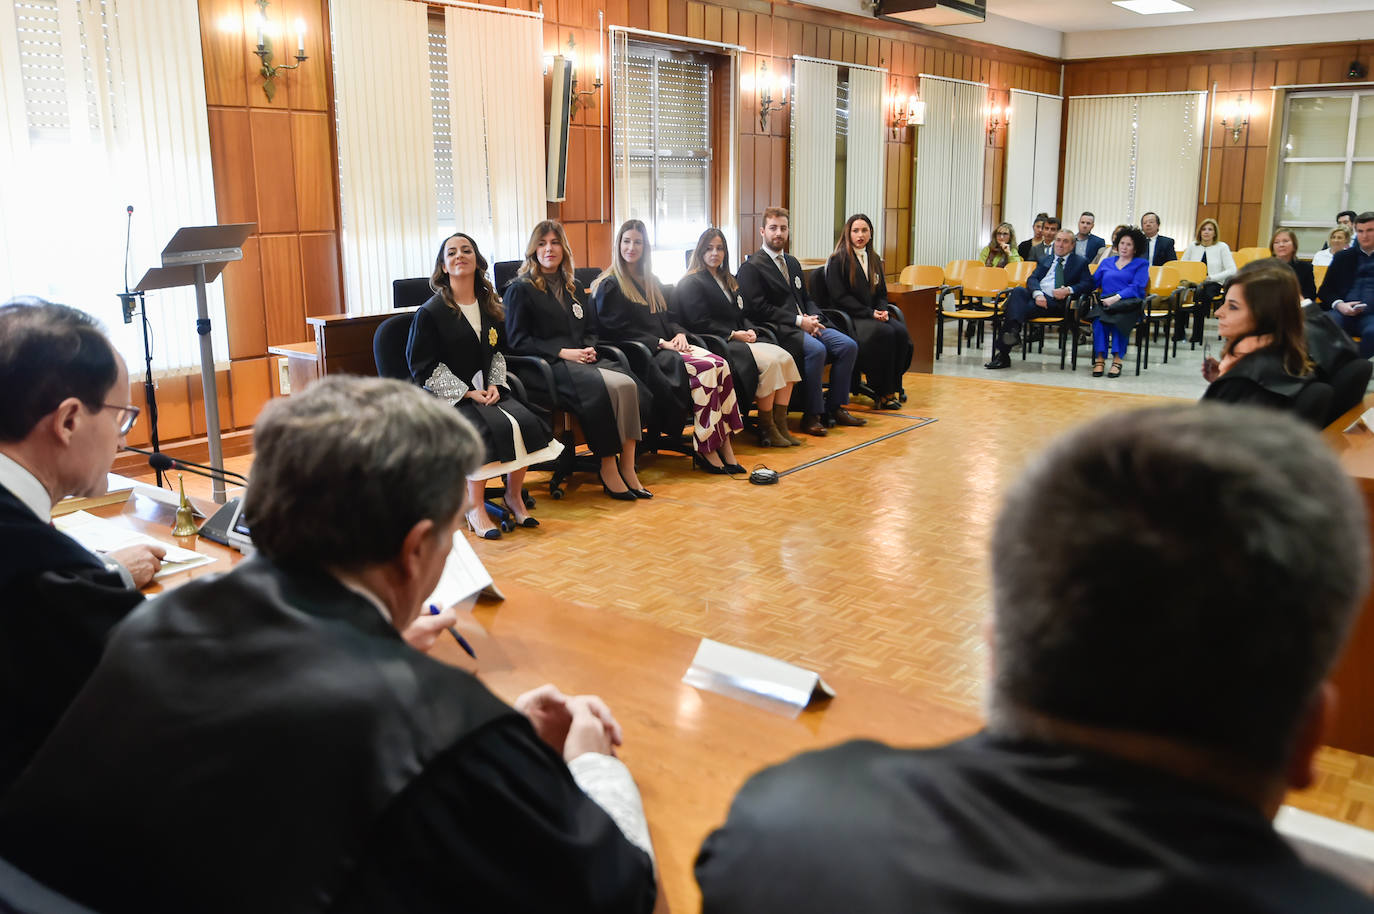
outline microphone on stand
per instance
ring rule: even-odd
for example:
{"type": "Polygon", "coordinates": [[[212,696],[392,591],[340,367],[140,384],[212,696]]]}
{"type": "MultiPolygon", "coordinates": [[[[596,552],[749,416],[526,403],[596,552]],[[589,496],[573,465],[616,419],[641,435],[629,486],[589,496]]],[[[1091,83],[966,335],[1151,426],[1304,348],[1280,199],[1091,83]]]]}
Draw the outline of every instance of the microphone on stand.
{"type": "MultiPolygon", "coordinates": [[[[210,479],[216,479],[234,484],[248,485],[248,478],[235,472],[175,459],[161,453],[152,453],[132,446],[125,449],[148,455],[149,466],[161,473],[174,469],[210,479]]],[[[240,497],[234,497],[218,508],[199,528],[198,535],[217,543],[244,551],[230,540],[230,532],[240,514],[240,497]]]]}
{"type": "Polygon", "coordinates": [[[126,325],[132,323],[135,307],[136,294],[129,291],[128,272],[130,250],[132,217],[134,210],[133,205],[128,205],[126,209],[127,214],[126,231],[126,250],[124,264],[124,292],[118,296],[121,300],[123,321],[126,325]]]}
{"type": "Polygon", "coordinates": [[[164,453],[154,453],[149,455],[148,464],[152,469],[165,473],[171,470],[188,472],[201,477],[223,481],[231,485],[248,485],[248,479],[244,476],[235,472],[179,460],[168,456],[164,453]]]}

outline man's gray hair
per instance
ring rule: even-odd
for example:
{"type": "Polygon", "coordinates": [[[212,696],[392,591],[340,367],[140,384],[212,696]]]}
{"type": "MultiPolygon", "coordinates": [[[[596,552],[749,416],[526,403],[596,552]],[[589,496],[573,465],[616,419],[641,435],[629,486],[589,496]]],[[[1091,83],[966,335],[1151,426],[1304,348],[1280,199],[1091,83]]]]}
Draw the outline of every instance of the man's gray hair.
{"type": "Polygon", "coordinates": [[[410,528],[424,518],[446,526],[463,506],[467,476],[481,463],[483,447],[474,428],[453,409],[411,384],[379,378],[337,377],[321,379],[299,394],[270,402],[258,419],[254,432],[255,457],[244,509],[256,547],[274,561],[294,566],[355,568],[395,558],[410,528]]]}
{"type": "Polygon", "coordinates": [[[1016,733],[1027,712],[1098,728],[1149,734],[1228,755],[1272,773],[1285,763],[1303,715],[1334,663],[1368,585],[1368,535],[1362,498],[1322,440],[1296,420],[1276,411],[1226,405],[1193,405],[1111,415],[1066,434],[1035,459],[1006,494],[992,540],[995,674],[988,710],[992,729],[1016,733]]]}

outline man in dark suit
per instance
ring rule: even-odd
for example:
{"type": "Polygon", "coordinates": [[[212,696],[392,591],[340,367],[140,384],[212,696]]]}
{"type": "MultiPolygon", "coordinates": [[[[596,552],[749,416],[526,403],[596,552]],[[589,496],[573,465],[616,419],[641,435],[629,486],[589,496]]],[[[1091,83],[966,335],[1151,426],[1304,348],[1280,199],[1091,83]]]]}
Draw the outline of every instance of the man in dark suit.
{"type": "Polygon", "coordinates": [[[50,525],[52,507],[67,495],[103,495],[112,461],[139,412],[131,403],[126,366],[92,318],[75,309],[27,298],[0,306],[0,452],[0,591],[5,597],[0,614],[0,793],[7,789],[42,742],[96,664],[108,630],[142,599],[139,588],[151,581],[164,550],[141,545],[102,555],[93,554],[50,525]]]}
{"type": "Polygon", "coordinates": [[[1073,252],[1074,238],[1071,232],[1064,230],[1055,235],[1052,254],[1041,261],[1023,286],[1014,288],[1008,297],[1006,316],[991,360],[984,367],[991,370],[1008,368],[1011,364],[1010,350],[1021,342],[1020,333],[1025,323],[1033,317],[1063,316],[1070,297],[1087,292],[1092,286],[1092,277],[1085,260],[1073,252]]]}
{"type": "Polygon", "coordinates": [[[651,848],[639,796],[628,770],[613,754],[621,729],[601,700],[540,687],[507,706],[466,671],[431,658],[402,640],[443,572],[463,515],[466,476],[483,460],[477,432],[455,410],[413,385],[390,379],[331,377],[268,405],[255,425],[255,460],[244,508],[258,552],[225,575],[195,579],[143,605],[113,631],[98,669],[0,806],[0,854],[42,882],[98,911],[300,912],[563,911],[650,912],[657,897],[651,848]]]}
{"type": "Polygon", "coordinates": [[[1355,221],[1355,242],[1333,256],[1318,293],[1318,302],[1323,309],[1334,311],[1333,317],[1348,334],[1360,337],[1360,355],[1364,358],[1374,357],[1374,210],[1358,214],[1355,221]]]}
{"type": "Polygon", "coordinates": [[[707,839],[695,865],[705,914],[788,914],[921,912],[1227,912],[1231,914],[1370,913],[1374,901],[1352,886],[1306,865],[1271,825],[1287,790],[1308,787],[1336,690],[1328,679],[1358,613],[1369,578],[1368,531],[1363,499],[1319,435],[1279,411],[1232,405],[1186,405],[1115,413],[1070,432],[1016,473],[991,532],[992,602],[986,730],[948,745],[911,750],[865,740],[807,753],[753,776],[736,796],[725,824],[707,839]],[[1123,581],[1125,564],[1141,571],[1123,581]]]}
{"type": "Polygon", "coordinates": [[[801,370],[805,411],[800,430],[814,436],[825,436],[827,425],[860,426],[867,420],[852,415],[846,410],[858,348],[854,340],[833,327],[809,298],[801,266],[795,258],[785,253],[789,237],[789,215],[786,209],[771,206],[763,212],[762,248],[741,264],[737,276],[747,318],[772,330],[781,346],[789,351],[801,370]],[[831,363],[829,392],[823,394],[822,377],[826,362],[831,363]]]}
{"type": "Polygon", "coordinates": [[[1141,218],[1141,229],[1147,240],[1147,250],[1148,262],[1150,266],[1161,266],[1167,263],[1178,259],[1174,240],[1170,237],[1159,234],[1160,222],[1158,214],[1151,212],[1146,212],[1141,218]]]}
{"type": "Polygon", "coordinates": [[[1095,225],[1095,214],[1086,211],[1080,215],[1078,223],[1078,232],[1074,240],[1074,251],[1087,262],[1092,263],[1097,253],[1106,243],[1104,239],[1091,233],[1095,225]]]}

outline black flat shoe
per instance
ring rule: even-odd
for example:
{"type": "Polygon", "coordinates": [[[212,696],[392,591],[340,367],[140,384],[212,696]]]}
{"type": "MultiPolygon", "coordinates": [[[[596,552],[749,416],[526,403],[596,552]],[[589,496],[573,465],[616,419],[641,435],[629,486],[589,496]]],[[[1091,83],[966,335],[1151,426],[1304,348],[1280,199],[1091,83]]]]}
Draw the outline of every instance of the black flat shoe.
{"type": "Polygon", "coordinates": [[[716,475],[728,475],[729,471],[723,466],[717,466],[711,463],[699,454],[694,454],[693,459],[697,468],[709,474],[716,475]]]}

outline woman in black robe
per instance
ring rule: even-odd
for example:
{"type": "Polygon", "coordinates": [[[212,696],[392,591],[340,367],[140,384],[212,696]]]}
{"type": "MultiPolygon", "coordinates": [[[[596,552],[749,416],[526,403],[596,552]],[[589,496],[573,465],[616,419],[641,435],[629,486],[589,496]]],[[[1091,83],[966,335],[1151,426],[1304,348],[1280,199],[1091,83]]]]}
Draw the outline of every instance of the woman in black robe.
{"type": "Polygon", "coordinates": [[[792,356],[778,345],[759,340],[756,326],[744,316],[743,299],[735,279],[728,270],[729,256],[725,237],[718,228],[709,228],[701,235],[689,263],[687,275],[676,285],[674,299],[677,313],[683,325],[692,332],[720,336],[727,341],[727,359],[738,390],[752,391],[757,404],[757,425],[761,447],[786,447],[803,443],[786,430],[786,414],[794,384],[800,380],[800,372],[792,356]]]}
{"type": "Polygon", "coordinates": [[[596,315],[574,277],[573,260],[562,225],[548,219],[534,227],[518,277],[505,291],[506,326],[511,352],[539,357],[550,364],[558,398],[577,416],[587,445],[600,460],[600,475],[605,493],[618,501],[652,497],[639,481],[634,466],[637,441],[642,437],[641,413],[646,407],[636,381],[617,362],[598,359],[596,315]]]}
{"type": "Polygon", "coordinates": [[[563,450],[544,423],[513,396],[506,386],[506,363],[503,355],[502,306],[487,276],[488,264],[472,237],[459,232],[446,239],[439,250],[429,284],[435,293],[413,316],[406,354],[413,380],[457,408],[477,429],[485,446],[486,463],[468,477],[469,495],[468,527],[485,539],[498,539],[501,533],[483,508],[486,480],[506,476],[505,503],[518,526],[535,527],[539,523],[524,509],[522,486],[527,466],[554,459],[563,450]]]}
{"type": "Polygon", "coordinates": [[[903,375],[912,358],[912,345],[900,311],[889,304],[881,257],[871,247],[873,232],[871,220],[862,213],[847,218],[840,240],[824,269],[831,306],[846,312],[853,321],[859,350],[858,366],[874,392],[875,404],[882,409],[899,409],[903,375]]]}

